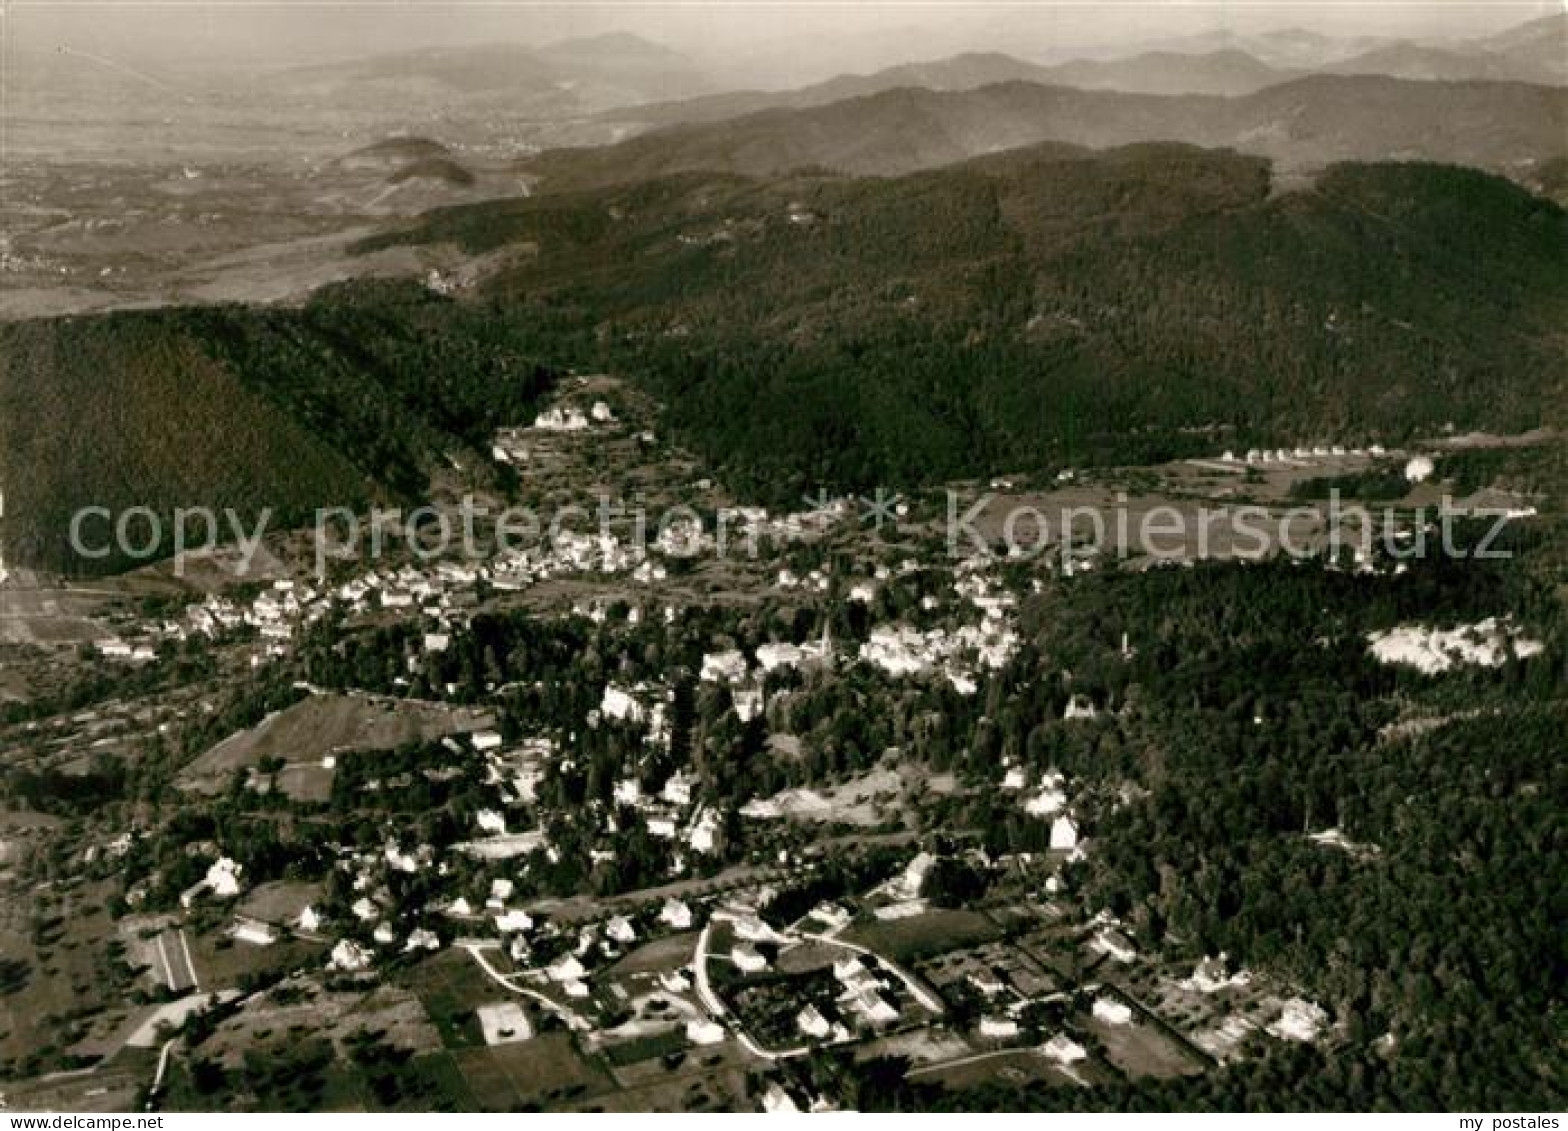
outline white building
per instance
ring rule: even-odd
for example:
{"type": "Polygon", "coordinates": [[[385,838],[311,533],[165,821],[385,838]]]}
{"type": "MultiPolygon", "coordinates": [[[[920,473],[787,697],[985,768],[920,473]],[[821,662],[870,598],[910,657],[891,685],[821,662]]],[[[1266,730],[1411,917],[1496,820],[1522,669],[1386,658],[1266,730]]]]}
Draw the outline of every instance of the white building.
{"type": "Polygon", "coordinates": [[[762,1101],[764,1112],[771,1114],[800,1114],[800,1108],[779,1083],[773,1081],[763,1096],[762,1101]]]}
{"type": "Polygon", "coordinates": [[[1096,718],[1097,712],[1091,699],[1081,694],[1074,694],[1069,701],[1064,711],[1063,720],[1088,719],[1096,718]]]}
{"type": "Polygon", "coordinates": [[[1129,1024],[1132,1019],[1132,1011],[1128,1005],[1111,997],[1101,996],[1096,999],[1092,1007],[1092,1015],[1110,1026],[1121,1026],[1129,1024]]]}
{"type": "Polygon", "coordinates": [[[674,805],[685,806],[691,803],[696,779],[682,771],[678,771],[664,782],[661,794],[664,800],[674,805]]]}
{"type": "Polygon", "coordinates": [[[1314,1040],[1328,1021],[1328,1015],[1321,1007],[1305,999],[1297,997],[1284,1002],[1281,1016],[1268,1026],[1267,1032],[1281,1039],[1306,1042],[1314,1040]]]}
{"type": "Polygon", "coordinates": [[[867,989],[849,998],[848,1005],[869,1024],[878,1025],[890,1023],[897,1020],[899,1016],[898,1011],[874,990],[867,989]]]}
{"type": "Polygon", "coordinates": [[[690,907],[681,900],[670,898],[665,900],[660,912],[660,920],[675,930],[682,931],[689,929],[693,922],[693,917],[690,907]]]}
{"type": "Polygon", "coordinates": [[[351,940],[344,939],[339,941],[332,950],[329,961],[332,968],[346,972],[357,972],[368,968],[370,964],[370,957],[363,948],[351,940]]]}
{"type": "Polygon", "coordinates": [[[547,968],[547,974],[552,980],[563,984],[582,979],[587,973],[587,969],[575,954],[568,953],[547,968]]]}
{"type": "Polygon", "coordinates": [[[1064,1033],[1057,1033],[1042,1048],[1042,1052],[1051,1059],[1065,1065],[1085,1059],[1088,1053],[1082,1046],[1072,1040],[1064,1033]]]}
{"type": "Polygon", "coordinates": [[[1071,851],[1077,848],[1079,840],[1079,831],[1075,823],[1070,816],[1064,815],[1058,817],[1053,821],[1050,836],[1050,846],[1051,850],[1071,851]]]}
{"type": "Polygon", "coordinates": [[[979,1024],[979,1033],[983,1038],[1004,1040],[1017,1038],[1020,1031],[1018,1023],[1010,1018],[995,1016],[987,1016],[982,1018],[979,1024]]]}
{"type": "Polygon", "coordinates": [[[759,972],[767,968],[768,964],[767,959],[754,947],[747,944],[737,944],[731,949],[730,956],[735,966],[744,973],[750,974],[759,972]]]}
{"type": "Polygon", "coordinates": [[[409,935],[405,943],[404,950],[411,951],[423,949],[433,951],[439,949],[440,945],[439,937],[432,931],[426,928],[415,928],[409,935]]]}
{"type": "Polygon", "coordinates": [[[1124,934],[1114,928],[1108,926],[1102,928],[1089,943],[1091,949],[1103,954],[1122,964],[1132,962],[1136,957],[1136,950],[1124,934]]]}
{"type": "Polygon", "coordinates": [[[277,932],[270,924],[248,917],[241,917],[236,920],[231,932],[232,936],[236,941],[258,946],[269,946],[277,940],[277,932]]]}
{"type": "Polygon", "coordinates": [[[737,650],[728,650],[709,654],[703,657],[700,678],[705,681],[735,683],[744,680],[747,674],[747,664],[743,653],[737,650]]]}
{"type": "Polygon", "coordinates": [[[693,851],[707,853],[715,851],[719,829],[719,820],[712,810],[705,810],[693,824],[688,843],[693,851]]]}
{"type": "Polygon", "coordinates": [[[494,917],[494,923],[497,930],[503,934],[525,932],[531,930],[534,924],[532,917],[523,910],[508,910],[494,917]]]}
{"type": "Polygon", "coordinates": [[[817,1040],[822,1040],[827,1038],[831,1032],[831,1025],[814,1004],[808,1004],[797,1014],[796,1021],[797,1026],[802,1033],[817,1040]]]}
{"type": "Polygon", "coordinates": [[[607,717],[629,722],[642,722],[645,716],[644,708],[630,693],[610,684],[605,690],[600,707],[602,713],[607,717]]]}

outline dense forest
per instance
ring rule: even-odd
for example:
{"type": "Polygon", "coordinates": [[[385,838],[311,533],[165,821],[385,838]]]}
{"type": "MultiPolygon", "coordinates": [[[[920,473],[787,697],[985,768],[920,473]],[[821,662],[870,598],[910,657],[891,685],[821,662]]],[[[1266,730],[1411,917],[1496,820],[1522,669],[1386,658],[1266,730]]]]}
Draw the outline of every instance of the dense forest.
{"type": "Polygon", "coordinates": [[[603,194],[569,194],[438,211],[411,229],[369,242],[452,242],[472,252],[527,245],[536,251],[485,289],[559,339],[561,356],[642,375],[667,404],[672,423],[743,489],[793,500],[807,484],[863,487],[1077,463],[1146,461],[1228,446],[1431,434],[1449,424],[1514,429],[1563,418],[1565,357],[1555,329],[1568,309],[1567,225],[1561,208],[1480,172],[1426,165],[1339,165],[1305,191],[1273,192],[1267,162],[1232,153],[1158,144],[1089,156],[1052,144],[894,180],[799,175],[768,183],[690,173],[603,194]]]}
{"type": "MultiPolygon", "coordinates": [[[[1287,565],[1217,566],[1093,578],[1035,600],[1033,644],[1003,676],[994,724],[977,724],[969,749],[978,773],[1004,756],[1034,767],[1057,766],[1101,803],[1080,802],[1093,842],[1076,875],[1085,912],[1106,907],[1137,927],[1138,938],[1285,974],[1328,1008],[1342,1038],[1332,1047],[1284,1047],[1259,1039],[1240,1062],[1187,1079],[1121,1081],[1102,1089],[987,1087],[955,1092],[907,1081],[899,1063],[837,1064],[856,1102],[868,1108],[1000,1110],[1562,1110],[1568,1058],[1564,1006],[1568,896],[1556,864],[1568,849],[1561,815],[1568,800],[1561,734],[1568,717],[1568,627],[1552,589],[1562,579],[1562,540],[1536,532],[1511,543],[1520,559],[1502,571],[1429,562],[1398,578],[1371,578],[1287,565]],[[1543,656],[1430,677],[1374,663],[1363,645],[1366,630],[1411,619],[1460,624],[1482,613],[1512,613],[1552,642],[1543,656]],[[1095,721],[1059,722],[1063,670],[1106,709],[1095,721]],[[1304,834],[1336,827],[1350,847],[1327,847],[1304,834]],[[1125,631],[1136,649],[1129,659],[1119,649],[1125,631]]],[[[984,826],[998,848],[1019,847],[1012,829],[1023,823],[995,796],[944,816],[942,827],[984,826]]]]}
{"type": "MultiPolygon", "coordinates": [[[[89,561],[73,553],[67,540],[71,515],[80,507],[150,507],[160,518],[164,543],[155,546],[146,523],[131,527],[131,545],[148,549],[141,561],[168,553],[172,512],[179,507],[234,508],[250,531],[263,508],[271,508],[272,529],[309,521],[314,508],[419,497],[437,467],[458,471],[495,486],[505,471],[488,459],[489,437],[499,425],[530,417],[537,398],[554,384],[554,372],[531,359],[529,339],[516,322],[439,297],[416,284],[367,282],[323,290],[304,309],[190,308],[0,325],[0,481],[6,496],[4,542],[9,560],[74,573],[118,569],[139,561],[119,555],[89,561]]],[[[109,539],[107,525],[91,528],[94,546],[109,539]]]]}

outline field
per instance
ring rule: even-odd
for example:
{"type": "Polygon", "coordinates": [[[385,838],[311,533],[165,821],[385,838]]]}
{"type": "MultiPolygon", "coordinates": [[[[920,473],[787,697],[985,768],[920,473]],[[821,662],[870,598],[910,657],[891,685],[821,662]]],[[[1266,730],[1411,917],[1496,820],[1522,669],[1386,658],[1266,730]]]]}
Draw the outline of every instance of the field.
{"type": "Polygon", "coordinates": [[[112,1067],[78,1075],[51,1076],[18,1083],[8,1081],[5,1090],[6,1108],[11,1111],[94,1113],[123,1113],[134,1110],[139,1091],[151,1079],[153,1054],[144,1052],[122,1054],[112,1067]]]}
{"type": "MultiPolygon", "coordinates": [[[[1323,517],[1328,503],[1292,497],[1292,488],[1309,480],[1357,476],[1384,465],[1366,455],[1306,456],[1259,466],[1203,458],[1145,467],[1095,470],[1078,473],[1074,481],[1039,491],[975,488],[964,500],[965,508],[987,495],[992,496],[972,525],[982,538],[1002,539],[1012,515],[1014,539],[1028,549],[1041,538],[1031,510],[1045,518],[1046,555],[1059,557],[1064,536],[1083,551],[1094,545],[1106,563],[1120,554],[1133,566],[1161,558],[1180,560],[1256,557],[1280,548],[1283,536],[1298,550],[1323,545],[1327,528],[1323,517]],[[1245,506],[1269,508],[1270,519],[1237,521],[1234,511],[1245,506]]],[[[1378,517],[1384,508],[1436,503],[1436,493],[1419,487],[1402,497],[1379,501],[1368,508],[1378,517]]]]}
{"type": "MultiPolygon", "coordinates": [[[[457,268],[463,261],[450,249],[391,248],[367,257],[349,254],[351,244],[374,231],[376,217],[515,191],[515,182],[475,165],[478,182],[466,188],[424,178],[394,181],[391,166],[333,160],[346,147],[342,137],[326,132],[320,157],[307,177],[277,166],[226,161],[186,173],[188,166],[141,162],[98,166],[19,159],[8,166],[9,191],[0,212],[17,249],[0,302],[0,317],[23,318],[181,302],[298,302],[317,287],[350,277],[415,276],[432,267],[457,268]]],[[[290,128],[288,146],[298,146],[301,132],[290,128]]]]}
{"type": "Polygon", "coordinates": [[[1079,1019],[1087,1031],[1094,1034],[1104,1046],[1106,1058],[1126,1075],[1164,1077],[1197,1073],[1206,1067],[1205,1063],[1151,1024],[1136,1021],[1125,1025],[1110,1025],[1097,1018],[1085,1016],[1079,1019]]]}
{"type": "Polygon", "coordinates": [[[122,991],[129,988],[131,978],[124,965],[111,958],[118,936],[107,909],[107,885],[86,884],[36,897],[24,908],[9,909],[0,923],[0,1056],[25,1060],[37,1056],[44,1070],[78,1067],[78,1057],[98,1057],[113,1050],[130,1014],[130,1007],[122,1001],[122,991]]]}
{"type": "Polygon", "coordinates": [[[304,908],[320,902],[323,896],[323,885],[319,883],[278,881],[259,886],[245,893],[238,907],[238,913],[281,926],[289,926],[304,908]]]}
{"type": "MultiPolygon", "coordinates": [[[[1034,1082],[1063,1085],[1077,1085],[1077,1081],[1054,1062],[1032,1049],[1016,1049],[980,1055],[910,1072],[911,1077],[923,1083],[936,1083],[954,1091],[995,1081],[1018,1085],[1034,1082]]],[[[1083,1063],[1074,1068],[1083,1075],[1083,1063]]]]}
{"type": "Polygon", "coordinates": [[[674,970],[691,962],[694,956],[697,937],[696,931],[662,936],[645,944],[627,954],[606,971],[605,977],[613,980],[636,974],[674,970]]]}
{"type": "Polygon", "coordinates": [[[730,1041],[719,1045],[696,1048],[642,1061],[615,1070],[622,1090],[597,1096],[579,1106],[583,1110],[625,1111],[726,1111],[747,1110],[747,1071],[754,1062],[737,1042],[730,1041]]]}
{"type": "Polygon", "coordinates": [[[900,800],[906,785],[920,777],[915,767],[906,767],[910,777],[893,769],[878,769],[839,784],[818,789],[789,789],[768,799],[767,805],[776,810],[779,816],[797,820],[813,820],[822,824],[856,825],[863,828],[872,828],[899,817],[903,810],[900,800]]]}
{"type": "Polygon", "coordinates": [[[103,604],[102,596],[94,593],[54,588],[28,588],[9,583],[0,588],[0,644],[75,645],[107,638],[112,634],[96,616],[103,604]]]}
{"type": "Polygon", "coordinates": [[[280,973],[319,965],[325,958],[327,944],[299,939],[284,932],[272,945],[259,946],[235,940],[227,933],[231,920],[225,919],[220,929],[196,935],[189,931],[185,932],[202,991],[238,985],[243,978],[266,972],[280,973]]]}
{"type": "Polygon", "coordinates": [[[475,1012],[480,1006],[494,1003],[504,991],[485,975],[467,953],[457,949],[448,949],[434,955],[420,963],[399,972],[397,981],[419,997],[431,1022],[436,1027],[445,1048],[458,1049],[484,1045],[481,1028],[475,1012]]]}
{"type": "Polygon", "coordinates": [[[313,765],[319,768],[322,757],[343,750],[390,749],[407,742],[475,730],[490,724],[491,717],[482,711],[354,694],[325,694],[312,696],[218,743],[191,763],[180,776],[182,787],[212,794],[224,788],[236,770],[252,768],[267,757],[281,758],[288,768],[280,777],[280,789],[296,783],[317,795],[321,783],[302,770],[313,765]]]}
{"type": "Polygon", "coordinates": [[[903,962],[988,941],[999,935],[998,927],[985,915],[975,911],[938,909],[904,919],[856,923],[842,934],[843,940],[863,946],[898,961],[903,962]]]}
{"type": "Polygon", "coordinates": [[[572,1103],[614,1089],[613,1081],[599,1065],[580,1053],[571,1034],[558,1031],[541,1034],[529,1041],[490,1047],[476,1047],[454,1052],[453,1056],[472,1094],[486,1110],[512,1110],[546,1104],[572,1103]]]}
{"type": "Polygon", "coordinates": [[[913,1066],[932,1065],[967,1057],[974,1053],[974,1048],[960,1035],[944,1028],[927,1028],[891,1034],[862,1045],[856,1049],[856,1057],[863,1060],[879,1057],[907,1057],[913,1066]]]}

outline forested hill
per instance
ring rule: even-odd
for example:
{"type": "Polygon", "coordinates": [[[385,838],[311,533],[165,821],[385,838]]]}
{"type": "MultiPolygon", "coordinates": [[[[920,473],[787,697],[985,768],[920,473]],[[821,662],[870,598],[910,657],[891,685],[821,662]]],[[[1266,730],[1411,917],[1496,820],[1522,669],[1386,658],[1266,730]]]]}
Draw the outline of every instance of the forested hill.
{"type": "Polygon", "coordinates": [[[1098,147],[1162,140],[1235,148],[1275,159],[1282,167],[1312,169],[1335,161],[1398,158],[1465,164],[1528,180],[1534,166],[1568,152],[1568,89],[1506,82],[1418,82],[1375,76],[1324,76],[1277,84],[1241,98],[1139,94],[1012,81],[957,91],[901,88],[821,105],[769,110],[732,119],[671,126],[604,148],[549,151],[524,163],[544,191],[592,188],[696,169],[766,177],[809,166],[855,175],[895,175],[951,163],[1006,148],[1051,141],[1098,147]]]}
{"type": "Polygon", "coordinates": [[[289,512],[422,491],[435,468],[493,477],[484,442],[494,427],[527,420],[554,367],[604,368],[638,378],[667,405],[668,425],[750,496],[793,504],[803,491],[928,484],[985,474],[1096,462],[1138,463],[1235,446],[1403,438],[1453,427],[1516,430],[1568,420],[1563,326],[1568,323],[1568,220],[1561,208],[1486,173],[1428,164],[1341,165],[1308,187],[1279,192],[1261,158],[1162,143],[1094,154],[1051,144],[894,179],[799,175],[767,180],[695,172],[617,188],[448,208],[393,228],[366,244],[451,242],[474,253],[515,246],[509,267],[455,301],[410,284],[352,283],[323,293],[302,310],[204,308],[82,317],[0,326],[0,469],[7,562],[80,569],[63,550],[68,515],[82,505],[221,506],[289,512]]]}
{"type": "Polygon", "coordinates": [[[475,307],[460,307],[413,284],[366,283],[327,291],[300,311],[229,307],[122,313],[0,324],[0,484],[6,495],[2,534],[8,562],[74,573],[122,568],[139,563],[119,556],[87,562],[68,548],[69,518],[81,507],[152,507],[161,517],[168,551],[168,520],[175,507],[235,508],[251,530],[262,508],[272,508],[272,527],[308,520],[315,507],[418,497],[435,468],[462,468],[486,481],[499,473],[485,455],[493,428],[532,415],[534,398],[552,382],[552,372],[532,362],[514,326],[475,307]]]}
{"type": "Polygon", "coordinates": [[[545,196],[439,212],[385,239],[453,242],[477,252],[512,243],[538,248],[533,258],[490,283],[490,296],[557,328],[557,361],[618,367],[646,378],[667,403],[672,422],[743,487],[796,499],[798,487],[897,484],[1094,460],[1134,462],[1216,447],[1221,430],[1234,443],[1410,436],[1452,425],[1515,429],[1563,419],[1568,278],[1564,210],[1491,175],[1446,166],[1340,165],[1303,191],[1272,192],[1267,164],[1257,157],[1158,144],[1087,156],[1050,145],[893,180],[799,176],[772,181],[690,174],[600,193],[545,196]]]}

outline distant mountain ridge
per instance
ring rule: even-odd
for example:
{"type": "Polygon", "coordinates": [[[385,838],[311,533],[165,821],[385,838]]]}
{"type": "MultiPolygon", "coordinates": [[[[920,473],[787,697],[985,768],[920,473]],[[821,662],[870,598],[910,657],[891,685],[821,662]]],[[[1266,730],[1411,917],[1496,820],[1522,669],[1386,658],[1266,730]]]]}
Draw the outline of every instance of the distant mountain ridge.
{"type": "Polygon", "coordinates": [[[273,74],[270,83],[284,99],[319,98],[356,106],[403,98],[416,106],[435,98],[453,106],[498,107],[517,112],[592,113],[609,107],[662,99],[693,97],[710,89],[710,83],[693,61],[673,50],[629,34],[610,35],[562,41],[542,47],[511,43],[424,48],[329,64],[313,64],[273,74]]]}
{"type": "Polygon", "coordinates": [[[1156,52],[1110,61],[1083,60],[1056,65],[1035,64],[1001,52],[967,53],[933,61],[902,64],[865,75],[844,75],[792,91],[728,91],[672,103],[657,103],[605,112],[603,119],[644,128],[717,121],[772,109],[803,109],[904,88],[957,92],[1007,82],[1019,82],[1170,95],[1193,93],[1228,95],[1248,93],[1292,77],[1292,73],[1278,71],[1237,50],[1200,54],[1156,52]]]}
{"type": "Polygon", "coordinates": [[[1287,28],[1264,32],[1214,31],[1162,42],[1155,49],[1195,55],[1224,50],[1239,50],[1280,71],[1367,74],[1448,80],[1482,79],[1561,85],[1568,82],[1568,13],[1560,12],[1527,21],[1491,35],[1461,39],[1423,40],[1385,36],[1333,36],[1302,28],[1287,28]]]}
{"type": "Polygon", "coordinates": [[[906,87],[956,92],[1012,81],[1086,89],[1169,95],[1205,94],[1238,97],[1314,74],[1403,78],[1412,80],[1522,82],[1540,85],[1568,85],[1568,17],[1568,13],[1531,21],[1490,37],[1459,43],[1439,44],[1368,38],[1340,39],[1296,28],[1252,35],[1210,33],[1134,54],[1079,59],[1053,64],[1034,63],[1002,52],[971,52],[933,60],[899,64],[868,74],[843,75],[789,91],[726,91],[690,99],[616,108],[600,116],[623,132],[722,120],[772,109],[804,109],[906,87]]]}
{"type": "Polygon", "coordinates": [[[1510,83],[1421,83],[1382,77],[1315,75],[1275,85],[1242,97],[1146,95],[1011,82],[953,91],[901,88],[817,106],[763,110],[743,117],[664,128],[603,148],[548,151],[522,165],[545,192],[623,183],[696,168],[765,177],[796,168],[818,167],[852,175],[894,175],[952,163],[999,150],[1049,141],[1099,148],[1151,141],[1175,141],[1210,147],[1226,147],[1270,157],[1286,172],[1348,160],[1423,159],[1495,170],[1523,180],[1568,149],[1568,89],[1510,83]]]}
{"type": "Polygon", "coordinates": [[[1325,73],[1348,74],[1379,74],[1402,78],[1441,81],[1519,81],[1550,85],[1568,84],[1568,16],[1548,18],[1517,28],[1501,37],[1455,45],[1433,45],[1404,40],[1387,44],[1321,68],[1325,73]]]}

